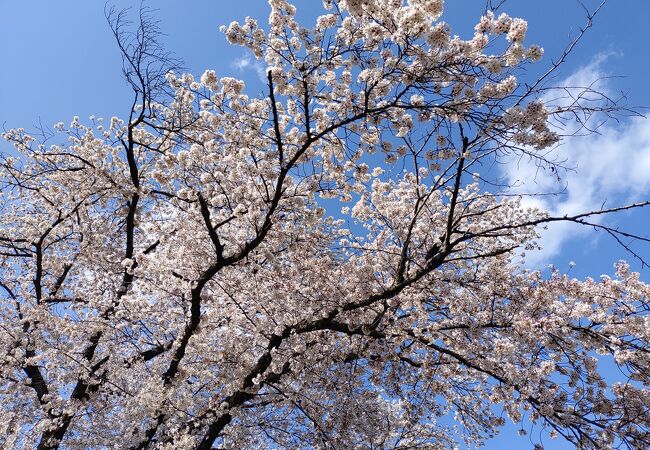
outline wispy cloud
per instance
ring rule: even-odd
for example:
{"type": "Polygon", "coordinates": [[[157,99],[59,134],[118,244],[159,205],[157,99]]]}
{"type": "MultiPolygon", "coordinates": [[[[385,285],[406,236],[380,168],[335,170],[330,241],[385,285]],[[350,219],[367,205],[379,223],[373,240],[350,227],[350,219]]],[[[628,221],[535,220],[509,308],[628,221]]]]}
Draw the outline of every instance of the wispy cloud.
{"type": "Polygon", "coordinates": [[[258,77],[262,82],[266,82],[266,70],[261,62],[253,58],[249,55],[244,55],[239,58],[235,59],[231,64],[231,66],[241,72],[252,70],[256,73],[258,77]]]}
{"type": "MultiPolygon", "coordinates": [[[[570,215],[598,209],[603,205],[610,207],[639,199],[650,192],[650,120],[640,117],[634,117],[620,122],[609,121],[588,136],[572,136],[564,139],[564,143],[558,147],[555,154],[558,161],[567,161],[563,164],[573,169],[561,174],[559,180],[557,174],[540,171],[533,162],[522,160],[513,160],[504,167],[504,175],[514,187],[515,192],[563,192],[558,196],[526,197],[524,201],[529,205],[543,208],[555,216],[570,215]]],[[[589,230],[574,224],[561,222],[550,224],[547,230],[541,230],[540,250],[528,254],[526,259],[527,265],[536,266],[549,262],[562,251],[563,244],[589,230]]],[[[573,74],[561,83],[566,86],[593,86],[595,90],[607,93],[607,79],[603,69],[604,57],[598,57],[592,63],[573,74]]]]}

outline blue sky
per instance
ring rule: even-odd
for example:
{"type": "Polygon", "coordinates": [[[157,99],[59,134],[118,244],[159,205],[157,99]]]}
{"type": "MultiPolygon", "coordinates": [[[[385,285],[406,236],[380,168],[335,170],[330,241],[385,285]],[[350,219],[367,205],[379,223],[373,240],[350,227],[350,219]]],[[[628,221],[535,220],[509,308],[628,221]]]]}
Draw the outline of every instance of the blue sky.
{"type": "MultiPolygon", "coordinates": [[[[104,17],[104,2],[84,0],[0,0],[0,50],[4,70],[0,71],[0,123],[6,128],[23,127],[29,130],[40,121],[49,126],[59,121],[68,121],[75,115],[85,118],[91,115],[103,117],[123,116],[128,113],[130,93],[120,74],[120,58],[104,17]]],[[[601,135],[569,141],[560,151],[576,164],[578,172],[567,176],[569,195],[544,205],[558,213],[571,212],[576,208],[615,204],[650,197],[650,121],[643,119],[623,119],[604,128],[601,135]]],[[[630,106],[650,105],[650,91],[647,82],[650,71],[650,52],[647,47],[647,33],[650,5],[649,0],[610,0],[596,19],[594,26],[564,66],[559,78],[611,76],[602,86],[611,93],[624,93],[630,106]]],[[[151,2],[166,38],[167,48],[183,59],[189,71],[198,74],[210,67],[219,74],[240,77],[247,81],[250,96],[264,90],[244,49],[229,46],[218,27],[248,15],[264,20],[267,13],[267,2],[263,0],[189,0],[183,1],[159,0],[151,2]]],[[[629,259],[634,269],[642,268],[605,235],[560,225],[544,235],[545,250],[533,258],[536,264],[554,263],[565,270],[571,260],[578,264],[571,272],[577,276],[594,276],[612,272],[613,263],[620,258],[629,259]]],[[[529,23],[528,42],[541,44],[546,50],[540,68],[551,61],[584,23],[583,9],[576,0],[508,0],[502,9],[511,15],[524,17],[529,23]]],[[[481,0],[447,0],[444,18],[460,36],[469,36],[485,2],[481,0]]],[[[609,222],[644,235],[650,220],[650,211],[639,211],[612,218],[609,222]]],[[[487,449],[533,448],[527,439],[514,436],[515,427],[510,427],[488,445],[487,449]]],[[[320,0],[296,0],[301,17],[310,18],[320,10],[320,0]]],[[[140,2],[115,0],[116,7],[138,6],[140,2]]],[[[546,450],[569,448],[546,440],[546,450]]],[[[583,0],[587,7],[594,8],[601,0],[583,0]]],[[[647,247],[637,246],[639,253],[649,255],[647,247]]],[[[649,278],[648,269],[644,269],[641,277],[649,278]]],[[[5,143],[0,143],[0,151],[8,150],[5,143]]]]}

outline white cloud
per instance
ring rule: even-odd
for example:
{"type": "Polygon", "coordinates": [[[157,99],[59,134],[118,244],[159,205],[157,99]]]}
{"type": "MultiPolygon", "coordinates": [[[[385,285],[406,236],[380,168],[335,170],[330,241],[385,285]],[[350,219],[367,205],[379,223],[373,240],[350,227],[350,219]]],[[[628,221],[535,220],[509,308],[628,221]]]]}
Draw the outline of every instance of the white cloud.
{"type": "Polygon", "coordinates": [[[260,61],[253,58],[249,55],[244,55],[239,58],[235,59],[231,64],[231,66],[241,72],[249,70],[255,71],[258,77],[262,82],[266,82],[266,70],[260,61]]]}
{"type": "MultiPolygon", "coordinates": [[[[556,174],[540,170],[533,162],[519,159],[510,161],[504,168],[504,175],[517,192],[559,192],[553,196],[526,197],[524,201],[529,205],[543,208],[555,216],[570,215],[599,209],[603,206],[612,207],[642,198],[650,192],[650,120],[640,117],[633,117],[618,122],[611,120],[590,134],[567,137],[553,153],[557,161],[566,161],[563,165],[573,170],[561,171],[559,181],[556,174]]],[[[528,253],[526,263],[534,267],[547,262],[560,252],[564,243],[588,231],[585,227],[565,222],[551,223],[547,230],[542,230],[540,243],[542,250],[528,253]]],[[[593,85],[594,89],[601,92],[607,92],[606,77],[602,70],[603,57],[601,56],[563,81],[560,85],[580,87],[593,85]]],[[[568,125],[576,130],[578,125],[568,125]]]]}

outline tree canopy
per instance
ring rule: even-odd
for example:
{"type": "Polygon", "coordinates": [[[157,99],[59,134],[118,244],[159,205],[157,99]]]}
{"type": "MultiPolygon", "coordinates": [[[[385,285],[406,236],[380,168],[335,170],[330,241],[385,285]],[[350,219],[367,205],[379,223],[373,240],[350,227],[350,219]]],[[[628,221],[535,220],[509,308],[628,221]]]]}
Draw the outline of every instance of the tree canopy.
{"type": "Polygon", "coordinates": [[[588,131],[590,117],[613,115],[622,108],[590,87],[553,86],[553,75],[592,20],[540,77],[521,83],[528,67],[542,57],[542,47],[526,42],[527,21],[487,8],[469,41],[454,35],[443,17],[443,0],[326,0],[315,25],[296,22],[296,7],[285,0],[270,0],[270,19],[263,27],[253,18],[222,28],[231,44],[247,47],[267,68],[267,93],[251,98],[243,82],[208,70],[200,77],[180,73],[181,63],[162,48],[153,14],[144,7],[133,24],[126,12],[106,11],[123,59],[123,74],[134,96],[128,117],[62,123],[40,134],[13,128],[2,135],[15,149],[2,155],[0,211],[0,444],[5,448],[57,448],[208,449],[212,448],[449,449],[461,441],[473,446],[494,435],[507,420],[526,420],[582,449],[624,448],[642,450],[650,446],[649,286],[622,261],[613,277],[579,280],[553,269],[550,273],[527,268],[521,254],[536,248],[539,228],[553,221],[569,221],[598,228],[619,240],[632,236],[597,219],[601,216],[647,205],[642,203],[560,217],[529,206],[524,194],[513,194],[494,166],[510,158],[521,158],[559,175],[563,164],[552,156],[568,120],[588,131]],[[615,382],[602,375],[602,363],[618,366],[620,379],[615,382]]]}

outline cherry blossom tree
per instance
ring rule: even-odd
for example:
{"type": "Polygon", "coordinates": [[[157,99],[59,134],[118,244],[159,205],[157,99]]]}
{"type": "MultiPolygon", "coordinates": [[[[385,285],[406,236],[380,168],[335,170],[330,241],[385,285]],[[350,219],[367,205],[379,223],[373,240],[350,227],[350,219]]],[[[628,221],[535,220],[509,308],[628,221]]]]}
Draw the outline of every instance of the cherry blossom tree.
{"type": "Polygon", "coordinates": [[[536,248],[538,228],[553,221],[571,221],[595,227],[624,243],[630,235],[606,225],[599,217],[646,203],[558,218],[526,205],[525,196],[512,194],[493,166],[510,157],[522,158],[560,176],[563,161],[555,161],[552,148],[562,141],[562,121],[588,126],[590,116],[616,113],[618,105],[588,87],[554,91],[550,79],[573,46],[535,82],[518,81],[542,55],[542,47],[525,43],[526,21],[486,9],[470,40],[459,39],[442,19],[443,0],[324,0],[325,11],[311,28],[295,22],[296,8],[286,0],[270,0],[270,18],[263,28],[252,18],[223,28],[230,43],[248,48],[268,68],[266,96],[248,97],[243,81],[206,71],[199,79],[178,72],[179,63],[160,46],[155,22],[144,8],[132,33],[123,13],[108,11],[134,97],[128,117],[61,123],[41,136],[13,128],[3,135],[16,148],[2,156],[0,211],[0,346],[0,442],[3,448],[130,448],[134,449],[285,448],[449,449],[462,442],[475,446],[496,433],[506,420],[530,423],[583,449],[623,448],[644,450],[650,446],[649,287],[622,261],[611,278],[578,280],[554,270],[550,274],[527,269],[520,255],[536,248]],[[614,383],[601,374],[602,363],[618,366],[621,379],[614,383]]]}

